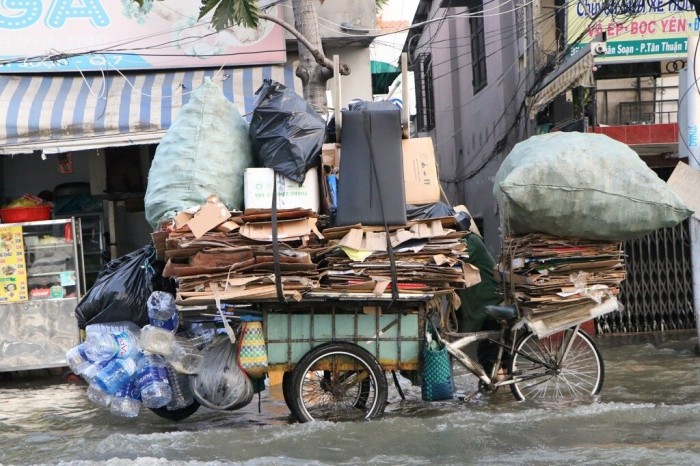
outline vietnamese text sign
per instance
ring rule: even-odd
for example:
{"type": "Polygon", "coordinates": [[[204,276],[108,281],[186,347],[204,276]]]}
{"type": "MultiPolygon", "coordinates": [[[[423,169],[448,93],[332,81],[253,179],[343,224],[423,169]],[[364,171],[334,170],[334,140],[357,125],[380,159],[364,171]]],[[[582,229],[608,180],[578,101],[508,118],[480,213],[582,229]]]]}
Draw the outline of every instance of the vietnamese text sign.
{"type": "Polygon", "coordinates": [[[28,298],[26,265],[24,253],[24,246],[21,226],[10,226],[4,227],[0,224],[0,303],[11,302],[26,301],[28,298]]]}
{"type": "Polygon", "coordinates": [[[700,30],[700,21],[697,17],[693,5],[686,0],[671,2],[660,0],[633,0],[606,5],[604,1],[583,0],[579,2],[568,2],[567,17],[567,31],[568,43],[572,44],[583,34],[580,44],[572,47],[572,54],[601,33],[606,33],[607,43],[605,55],[596,57],[596,63],[636,62],[683,59],[687,57],[687,40],[689,36],[696,36],[700,30]],[[602,12],[596,21],[588,18],[586,10],[593,15],[602,12]]]}
{"type": "MultiPolygon", "coordinates": [[[[256,30],[236,26],[218,33],[209,26],[209,15],[201,21],[197,21],[200,2],[191,0],[154,1],[152,9],[144,16],[134,17],[134,3],[129,0],[23,0],[10,2],[0,1],[0,73],[126,70],[193,68],[282,63],[286,61],[283,28],[269,21],[260,20],[256,30]]],[[[276,6],[268,12],[281,17],[281,8],[276,6]]]]}

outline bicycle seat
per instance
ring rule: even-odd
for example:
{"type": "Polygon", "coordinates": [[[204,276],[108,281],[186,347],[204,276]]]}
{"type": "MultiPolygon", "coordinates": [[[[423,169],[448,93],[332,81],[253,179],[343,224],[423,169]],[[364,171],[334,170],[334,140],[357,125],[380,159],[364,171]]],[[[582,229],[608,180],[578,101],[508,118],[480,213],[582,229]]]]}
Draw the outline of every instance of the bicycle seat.
{"type": "Polygon", "coordinates": [[[484,307],[484,312],[497,320],[502,320],[509,321],[517,317],[517,312],[515,306],[509,305],[488,305],[484,307]]]}

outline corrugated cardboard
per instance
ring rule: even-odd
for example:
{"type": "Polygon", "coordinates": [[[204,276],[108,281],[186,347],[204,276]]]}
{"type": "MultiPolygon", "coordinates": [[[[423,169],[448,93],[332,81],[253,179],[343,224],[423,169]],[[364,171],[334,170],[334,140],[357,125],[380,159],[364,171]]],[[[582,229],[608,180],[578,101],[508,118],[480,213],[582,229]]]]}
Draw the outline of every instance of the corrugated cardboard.
{"type": "MultiPolygon", "coordinates": [[[[277,235],[279,240],[292,240],[307,237],[311,234],[314,234],[322,240],[323,236],[318,230],[316,226],[317,218],[304,218],[277,222],[277,235]]],[[[261,241],[272,241],[272,222],[259,222],[257,223],[247,223],[240,227],[240,234],[251,239],[261,241]]]]}
{"type": "Polygon", "coordinates": [[[307,172],[304,183],[300,185],[294,181],[280,174],[275,175],[274,169],[269,168],[249,168],[244,171],[244,200],[246,209],[270,209],[272,205],[272,195],[275,179],[277,184],[277,209],[284,209],[303,208],[318,213],[319,209],[319,187],[317,169],[313,168],[307,172]]]}
{"type": "Polygon", "coordinates": [[[695,219],[700,219],[700,171],[682,162],[678,163],[667,183],[674,192],[688,208],[693,210],[695,219]]]}
{"type": "Polygon", "coordinates": [[[402,139],[403,165],[406,202],[408,204],[415,205],[432,204],[440,201],[440,188],[435,157],[432,140],[429,136],[424,138],[402,139]]]}
{"type": "Polygon", "coordinates": [[[328,143],[322,145],[322,162],[324,166],[331,167],[333,172],[337,172],[339,168],[340,158],[340,145],[335,143],[328,143]]]}
{"type": "Polygon", "coordinates": [[[227,207],[222,202],[214,202],[216,203],[207,202],[192,219],[187,222],[187,224],[196,238],[203,236],[207,232],[215,228],[223,223],[230,218],[230,213],[227,207]]]}

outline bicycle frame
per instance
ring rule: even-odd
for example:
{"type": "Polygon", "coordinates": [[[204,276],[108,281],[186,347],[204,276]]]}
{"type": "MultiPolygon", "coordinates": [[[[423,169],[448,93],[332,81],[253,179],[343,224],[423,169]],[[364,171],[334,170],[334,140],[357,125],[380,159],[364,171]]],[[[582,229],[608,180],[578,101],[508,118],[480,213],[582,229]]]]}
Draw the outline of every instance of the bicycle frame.
{"type": "MultiPolygon", "coordinates": [[[[443,337],[438,336],[450,354],[489,388],[494,388],[515,383],[526,379],[517,377],[513,374],[508,374],[508,377],[500,381],[495,381],[497,375],[501,365],[504,348],[508,349],[511,353],[515,352],[514,347],[517,338],[517,334],[513,336],[511,346],[506,344],[506,334],[512,330],[512,326],[504,325],[501,330],[472,332],[452,342],[446,341],[443,337]],[[482,365],[467,355],[462,349],[472,344],[484,340],[490,340],[500,347],[491,374],[486,374],[482,365]]],[[[562,366],[572,346],[574,337],[579,329],[580,324],[571,328],[563,330],[565,339],[563,352],[559,355],[555,364],[545,361],[535,359],[518,351],[517,354],[546,368],[552,370],[562,366]]]]}

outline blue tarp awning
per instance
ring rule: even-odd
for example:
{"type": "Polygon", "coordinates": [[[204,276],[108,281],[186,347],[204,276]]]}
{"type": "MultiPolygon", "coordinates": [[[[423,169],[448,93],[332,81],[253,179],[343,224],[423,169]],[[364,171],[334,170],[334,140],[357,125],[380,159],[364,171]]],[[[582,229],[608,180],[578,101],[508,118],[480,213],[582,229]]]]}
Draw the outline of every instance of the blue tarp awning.
{"type": "Polygon", "coordinates": [[[115,71],[102,74],[80,75],[0,75],[0,154],[30,153],[36,150],[52,153],[117,146],[157,143],[167,130],[180,109],[189,99],[190,94],[208,77],[220,84],[226,97],[234,103],[243,116],[253,110],[254,94],[265,78],[271,78],[295,90],[295,78],[291,63],[284,66],[266,66],[156,72],[123,73],[115,71]]]}

